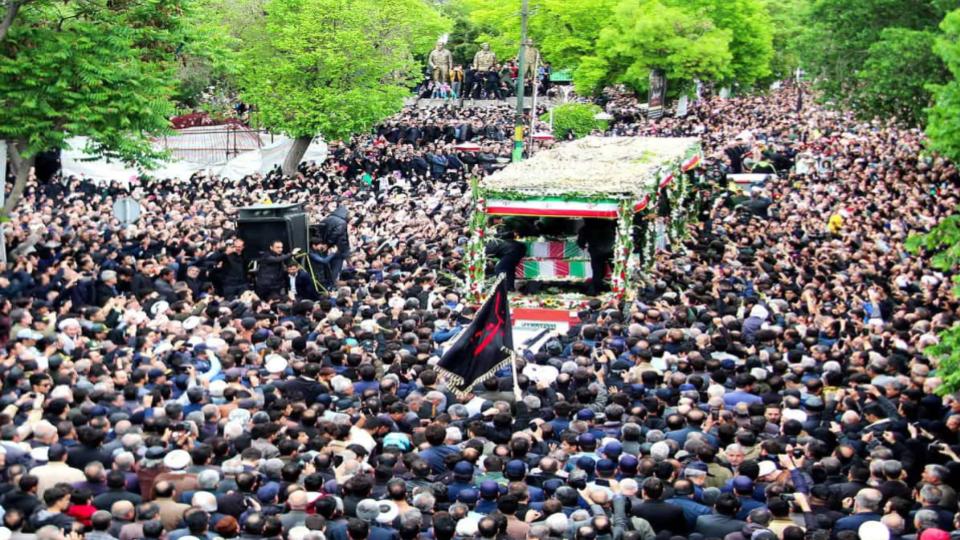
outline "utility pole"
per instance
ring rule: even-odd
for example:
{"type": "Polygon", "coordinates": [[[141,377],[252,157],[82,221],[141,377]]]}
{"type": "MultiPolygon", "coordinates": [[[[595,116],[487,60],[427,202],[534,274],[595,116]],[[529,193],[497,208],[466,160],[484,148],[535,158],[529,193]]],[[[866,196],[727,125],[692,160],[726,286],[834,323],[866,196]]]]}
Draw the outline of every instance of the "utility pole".
{"type": "Polygon", "coordinates": [[[533,135],[535,134],[537,114],[538,75],[539,65],[539,59],[538,57],[534,59],[533,67],[532,94],[531,114],[528,146],[531,157],[534,150],[534,142],[533,135]]]}
{"type": "Polygon", "coordinates": [[[516,85],[517,101],[515,123],[514,146],[512,156],[512,162],[521,162],[523,150],[523,140],[524,122],[523,117],[524,91],[525,50],[527,39],[527,25],[529,0],[522,0],[521,19],[521,40],[518,58],[518,73],[516,85]]]}
{"type": "Polygon", "coordinates": [[[801,78],[803,73],[799,65],[797,66],[795,73],[795,83],[797,87],[798,93],[797,101],[796,106],[796,112],[799,113],[802,111],[803,105],[803,90],[801,82],[802,82],[801,78]]]}

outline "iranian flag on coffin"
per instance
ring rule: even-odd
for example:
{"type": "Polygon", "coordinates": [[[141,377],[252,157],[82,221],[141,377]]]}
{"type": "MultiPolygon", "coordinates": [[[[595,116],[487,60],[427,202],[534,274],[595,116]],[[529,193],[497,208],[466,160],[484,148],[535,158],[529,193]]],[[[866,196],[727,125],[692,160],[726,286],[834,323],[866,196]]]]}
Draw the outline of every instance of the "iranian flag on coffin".
{"type": "Polygon", "coordinates": [[[584,280],[592,276],[589,260],[549,260],[524,259],[517,267],[516,277],[522,279],[562,280],[567,279],[584,280]]]}
{"type": "Polygon", "coordinates": [[[687,160],[681,164],[681,169],[683,172],[687,172],[699,165],[701,161],[701,157],[699,153],[692,156],[687,160]]]}
{"type": "Polygon", "coordinates": [[[527,250],[525,257],[541,259],[569,259],[582,258],[587,256],[583,250],[578,246],[575,241],[549,241],[539,242],[531,241],[526,244],[527,250]]]}

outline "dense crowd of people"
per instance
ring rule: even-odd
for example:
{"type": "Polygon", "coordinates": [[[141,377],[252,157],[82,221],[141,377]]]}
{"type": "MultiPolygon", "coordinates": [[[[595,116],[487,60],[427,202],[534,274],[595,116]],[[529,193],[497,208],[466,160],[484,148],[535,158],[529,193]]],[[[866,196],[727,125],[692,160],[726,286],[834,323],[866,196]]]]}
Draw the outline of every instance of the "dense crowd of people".
{"type": "Polygon", "coordinates": [[[371,134],[333,147],[326,162],[303,164],[295,177],[144,179],[127,187],[71,177],[29,186],[6,228],[10,261],[0,275],[0,538],[168,539],[485,540],[819,539],[940,540],[960,537],[956,486],[960,484],[960,398],[938,395],[937,365],[922,352],[958,315],[950,278],[903,249],[908,233],[927,229],[957,206],[955,165],[923,153],[921,132],[806,105],[799,113],[793,88],[762,96],[703,100],[681,118],[615,114],[611,135],[700,136],[711,168],[710,199],[683,248],[662,252],[631,300],[592,298],[579,311],[580,324],[518,360],[518,400],[509,368],[460,397],[448,390],[434,368],[445,347],[476,311],[458,293],[470,205],[467,177],[494,171],[508,160],[511,117],[509,108],[406,110],[371,134]],[[276,246],[251,276],[234,223],[236,208],[265,200],[302,203],[314,221],[324,224],[305,257],[276,246]],[[742,197],[728,194],[722,173],[759,169],[781,173],[742,197]],[[145,215],[136,226],[122,227],[111,215],[112,200],[129,193],[141,201],[145,215]],[[312,257],[332,269],[319,283],[301,277],[312,257]],[[480,153],[456,149],[463,142],[477,143],[480,153]]]}

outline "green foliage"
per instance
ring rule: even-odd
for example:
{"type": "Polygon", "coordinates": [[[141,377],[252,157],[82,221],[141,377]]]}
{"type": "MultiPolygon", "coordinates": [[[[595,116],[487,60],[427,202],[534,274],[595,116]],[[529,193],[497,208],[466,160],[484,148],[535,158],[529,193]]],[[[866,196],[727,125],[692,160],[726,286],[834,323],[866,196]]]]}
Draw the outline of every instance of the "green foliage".
{"type": "Polygon", "coordinates": [[[270,0],[265,7],[264,39],[246,43],[242,53],[241,87],[244,99],[258,107],[261,123],[296,138],[322,135],[329,140],[341,140],[370,129],[375,123],[400,110],[410,88],[419,77],[422,68],[414,59],[414,52],[429,50],[440,35],[449,29],[448,21],[423,0],[270,0]]]}
{"type": "MultiPolygon", "coordinates": [[[[594,130],[605,130],[609,127],[607,120],[598,120],[594,117],[603,111],[599,106],[591,104],[575,103],[567,103],[553,108],[553,134],[558,139],[566,139],[569,133],[573,133],[576,139],[590,134],[594,130]]],[[[541,121],[548,121],[550,117],[549,113],[541,117],[541,121]]]]}
{"type": "MultiPolygon", "coordinates": [[[[944,219],[925,235],[911,235],[905,245],[906,249],[915,254],[923,252],[930,257],[931,267],[944,272],[953,272],[960,267],[960,214],[954,214],[944,219]]],[[[944,383],[938,390],[941,395],[960,390],[960,323],[939,333],[939,344],[927,348],[924,352],[929,356],[938,360],[939,364],[936,375],[943,379],[944,383]]],[[[954,286],[953,293],[960,296],[960,275],[953,275],[954,286]]]]}
{"type": "Polygon", "coordinates": [[[194,36],[181,51],[176,73],[177,81],[174,98],[176,104],[190,108],[200,107],[200,96],[211,87],[217,88],[227,95],[235,95],[235,76],[237,72],[237,53],[242,39],[258,39],[247,28],[259,28],[251,25],[263,19],[262,0],[194,0],[197,4],[185,25],[194,36]]]}
{"type": "Polygon", "coordinates": [[[928,112],[928,123],[926,130],[929,146],[955,161],[960,161],[960,83],[957,79],[960,75],[960,9],[947,14],[940,26],[944,34],[935,42],[934,50],[943,61],[952,75],[950,81],[931,88],[935,93],[935,104],[928,112]]]}
{"type": "Polygon", "coordinates": [[[455,65],[459,64],[465,68],[471,64],[474,56],[479,48],[477,42],[482,31],[465,18],[456,18],[446,46],[452,53],[455,65]]]}
{"type": "MultiPolygon", "coordinates": [[[[773,26],[764,0],[530,0],[529,34],[538,46],[544,59],[558,69],[572,69],[577,92],[591,95],[612,82],[624,82],[639,91],[646,88],[649,70],[654,67],[665,69],[668,75],[668,89],[675,90],[695,77],[726,82],[736,80],[742,87],[750,86],[770,76],[773,54],[773,26]]],[[[458,0],[478,34],[474,43],[489,42],[501,60],[516,57],[520,32],[520,0],[458,0]]]]}
{"type": "MultiPolygon", "coordinates": [[[[555,69],[576,69],[584,57],[592,54],[601,31],[610,21],[617,0],[530,0],[530,15],[528,25],[528,35],[533,39],[545,62],[550,62],[555,69]]],[[[519,49],[521,0],[458,0],[468,20],[478,32],[471,45],[474,53],[481,42],[488,42],[501,61],[516,58],[519,49]]]]}
{"type": "MultiPolygon", "coordinates": [[[[806,30],[801,37],[799,45],[804,61],[804,67],[810,75],[818,77],[818,85],[825,99],[848,105],[865,100],[878,104],[874,95],[865,99],[861,74],[868,66],[868,61],[872,59],[872,68],[875,74],[889,73],[888,61],[880,56],[908,51],[912,55],[924,53],[918,46],[921,38],[915,35],[906,40],[907,35],[884,33],[884,29],[893,28],[920,31],[934,31],[944,14],[943,6],[956,1],[920,0],[815,0],[809,13],[806,30]],[[873,46],[886,39],[886,44],[873,46]]],[[[894,114],[898,111],[916,109],[912,102],[918,97],[911,91],[907,93],[907,104],[896,102],[894,110],[884,110],[884,114],[894,114]]],[[[902,72],[899,82],[903,84],[907,78],[914,77],[912,66],[903,64],[911,68],[902,72]]],[[[925,66],[932,64],[930,57],[919,61],[925,66]]],[[[879,91],[882,87],[872,86],[869,91],[879,91]]],[[[932,58],[933,52],[928,50],[926,54],[932,58]]]]}
{"type": "Polygon", "coordinates": [[[851,100],[863,116],[893,116],[912,125],[920,125],[925,120],[925,109],[931,105],[932,93],[928,85],[942,82],[945,78],[944,64],[932,53],[935,36],[932,32],[895,28],[887,28],[882,31],[879,40],[871,45],[863,69],[857,73],[861,83],[851,100]]]}
{"type": "Polygon", "coordinates": [[[733,31],[719,28],[713,22],[690,9],[667,4],[660,0],[624,0],[617,6],[612,25],[601,31],[594,57],[583,60],[587,67],[576,72],[575,76],[585,77],[585,81],[576,81],[578,91],[597,90],[610,83],[624,83],[639,92],[647,90],[650,69],[658,68],[665,71],[668,83],[668,91],[696,78],[707,80],[725,80],[733,75],[733,56],[730,49],[733,31]]]}
{"type": "Polygon", "coordinates": [[[801,63],[800,40],[804,32],[809,10],[812,4],[812,0],[766,0],[766,6],[772,32],[772,43],[774,54],[770,64],[771,70],[771,77],[777,80],[789,78],[801,63]]]}
{"type": "Polygon", "coordinates": [[[23,6],[0,47],[0,138],[15,141],[20,156],[27,159],[44,150],[64,147],[66,139],[73,136],[90,137],[88,151],[149,166],[159,154],[150,148],[148,137],[168,130],[177,54],[187,48],[193,48],[195,35],[185,22],[192,12],[193,0],[142,0],[138,2],[119,2],[107,0],[63,1],[39,0],[23,6]]]}
{"type": "Polygon", "coordinates": [[[720,82],[736,82],[742,87],[749,87],[771,75],[771,61],[774,55],[773,44],[773,34],[770,17],[762,0],[674,0],[673,6],[689,9],[702,18],[710,20],[717,28],[729,30],[731,38],[728,46],[731,54],[730,71],[730,80],[720,82]]]}

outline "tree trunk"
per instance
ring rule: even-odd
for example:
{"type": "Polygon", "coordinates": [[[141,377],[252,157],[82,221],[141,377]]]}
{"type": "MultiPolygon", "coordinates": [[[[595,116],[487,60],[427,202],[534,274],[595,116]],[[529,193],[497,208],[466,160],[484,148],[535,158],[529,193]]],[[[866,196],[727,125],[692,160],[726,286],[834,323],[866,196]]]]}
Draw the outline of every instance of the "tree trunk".
{"type": "Polygon", "coordinates": [[[306,136],[296,137],[284,160],[282,167],[282,171],[285,176],[291,176],[295,174],[303,156],[308,148],[314,137],[306,136]]]}
{"type": "Polygon", "coordinates": [[[19,9],[28,0],[11,0],[5,3],[5,10],[3,14],[3,18],[0,22],[0,41],[3,41],[17,14],[19,9]]]}
{"type": "Polygon", "coordinates": [[[24,190],[31,171],[35,164],[35,157],[31,156],[25,159],[20,153],[20,147],[26,146],[25,141],[8,141],[8,154],[11,165],[15,173],[15,183],[10,193],[5,200],[3,208],[2,216],[9,216],[11,211],[17,206],[24,190]]]}

